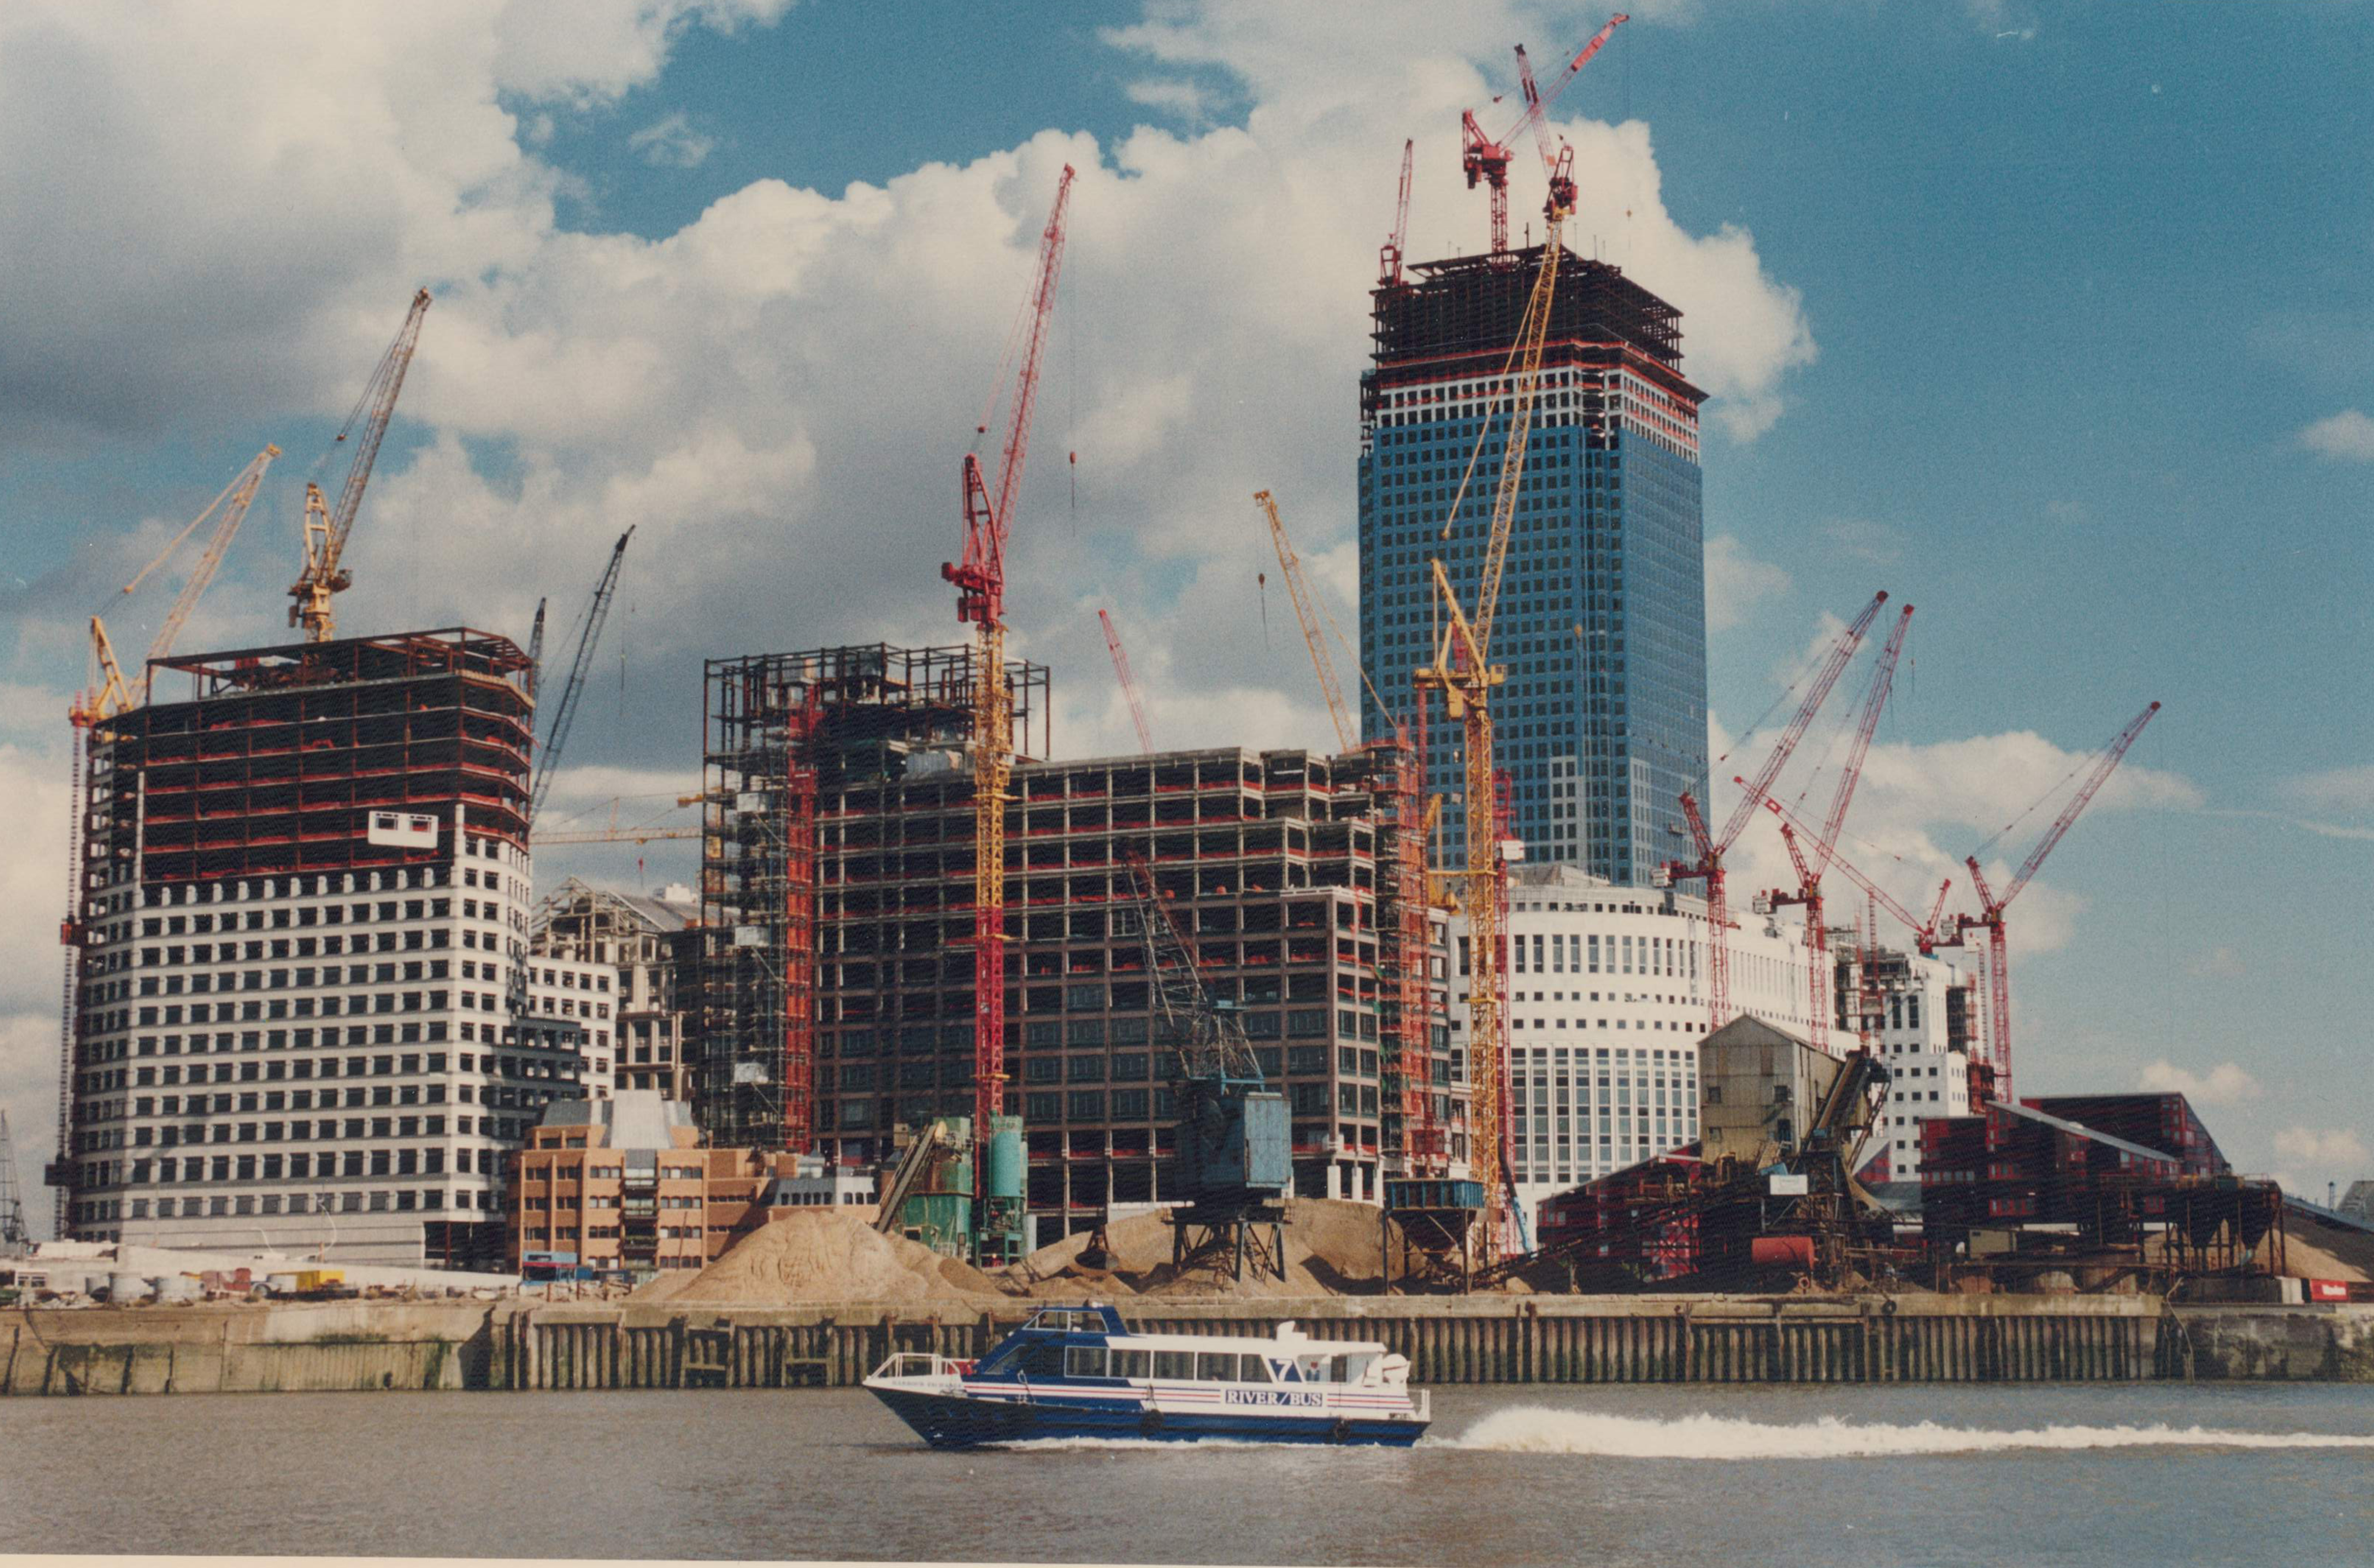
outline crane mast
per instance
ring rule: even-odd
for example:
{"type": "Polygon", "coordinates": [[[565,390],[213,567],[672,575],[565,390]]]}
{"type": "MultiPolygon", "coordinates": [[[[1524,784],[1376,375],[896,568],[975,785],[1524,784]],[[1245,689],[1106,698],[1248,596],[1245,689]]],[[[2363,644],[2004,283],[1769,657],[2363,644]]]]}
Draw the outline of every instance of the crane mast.
{"type": "Polygon", "coordinates": [[[2162,705],[2154,700],[2124,727],[2098,755],[2074,793],[2033,848],[2003,894],[1993,894],[1975,853],[1965,860],[1980,904],[1980,913],[1957,917],[1957,938],[1981,928],[1987,934],[1988,959],[1990,1058],[1985,1069],[1992,1076],[1988,1091],[1999,1100],[2011,1094],[2011,1046],[2007,936],[2004,913],[2116,768],[2162,705]]]}
{"type": "MultiPolygon", "coordinates": [[[[1804,943],[1809,960],[1808,1038],[1816,1049],[1828,1051],[1833,977],[1830,973],[1822,879],[1859,780],[1878,719],[1886,702],[1914,608],[1905,606],[1881,651],[1854,726],[1849,748],[1822,830],[1812,839],[1813,853],[1807,856],[1785,817],[1780,827],[1797,878],[1795,890],[1776,889],[1763,896],[1759,912],[1791,905],[1802,906],[1805,912],[1804,943]]],[[[1868,1026],[1858,1025],[1863,1045],[1868,1048],[1868,1026]]]]}
{"type": "MultiPolygon", "coordinates": [[[[592,661],[614,597],[625,550],[635,530],[631,525],[617,540],[593,596],[565,685],[544,744],[539,755],[531,789],[529,813],[531,825],[539,815],[557,772],[557,763],[565,747],[592,661]]],[[[542,626],[541,608],[536,629],[540,638],[542,626]]]]}
{"type": "Polygon", "coordinates": [[[1380,284],[1387,287],[1398,287],[1403,281],[1404,249],[1406,234],[1414,163],[1414,139],[1405,139],[1400,172],[1395,218],[1391,234],[1380,252],[1380,284]]]}
{"type": "MultiPolygon", "coordinates": [[[[966,453],[960,477],[965,541],[962,563],[942,565],[942,576],[958,588],[958,620],[976,628],[973,685],[976,883],[974,932],[976,1135],[983,1138],[1004,1104],[1005,810],[1011,778],[1013,707],[1005,674],[1004,605],[1005,552],[1025,460],[1047,327],[1051,317],[1064,240],[1064,216],[1075,170],[1066,164],[1040,240],[1037,279],[1026,310],[1026,341],[993,501],[977,452],[966,453]]],[[[978,1160],[975,1174],[986,1202],[989,1161],[978,1160]]]]}
{"type": "Polygon", "coordinates": [[[1108,610],[1100,608],[1098,613],[1120,687],[1127,702],[1142,751],[1150,754],[1154,749],[1144,707],[1121,639],[1108,610]]]}
{"type": "Polygon", "coordinates": [[[1260,490],[1253,497],[1262,509],[1299,623],[1306,641],[1341,750],[1347,753],[1358,744],[1358,727],[1348,708],[1322,631],[1319,606],[1308,582],[1301,561],[1285,532],[1275,499],[1269,490],[1260,490]]]}
{"type": "Polygon", "coordinates": [[[431,297],[424,287],[416,293],[404,323],[374,370],[336,442],[346,442],[360,420],[360,435],[335,509],[328,504],[318,486],[308,482],[304,530],[304,565],[290,591],[289,626],[302,628],[307,642],[327,641],[334,631],[332,596],[351,585],[351,574],[342,564],[343,554],[415,348],[431,297]]]}
{"type": "MultiPolygon", "coordinates": [[[[1489,662],[1491,627],[1512,528],[1562,252],[1561,226],[1570,208],[1571,181],[1562,178],[1570,152],[1553,170],[1541,262],[1500,382],[1510,401],[1510,424],[1472,619],[1460,603],[1440,555],[1428,562],[1442,620],[1431,662],[1412,672],[1418,692],[1440,691],[1448,718],[1462,726],[1464,766],[1465,868],[1458,882],[1469,934],[1469,1163],[1484,1188],[1486,1246],[1505,1252],[1522,1219],[1512,1214],[1512,1167],[1508,1150],[1505,969],[1502,960],[1506,866],[1501,840],[1502,813],[1494,751],[1490,693],[1505,681],[1505,668],[1489,662]]],[[[1476,438],[1479,452],[1494,421],[1487,417],[1476,438]]]]}

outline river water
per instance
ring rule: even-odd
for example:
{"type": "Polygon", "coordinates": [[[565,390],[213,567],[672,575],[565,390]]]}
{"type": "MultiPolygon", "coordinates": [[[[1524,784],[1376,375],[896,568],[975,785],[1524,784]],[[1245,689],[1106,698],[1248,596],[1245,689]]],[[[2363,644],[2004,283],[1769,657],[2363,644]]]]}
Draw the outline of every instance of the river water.
{"type": "Polygon", "coordinates": [[[2317,1564],[2374,1562],[2374,1388],[2145,1386],[1437,1389],[1430,1437],[1406,1451],[1104,1443],[950,1455],[926,1450],[863,1391],[244,1395],[0,1400],[0,1539],[9,1550],[87,1552],[985,1560],[1211,1563],[1574,1563],[1752,1568],[1781,1550],[1824,1568],[1875,1564],[2317,1564]]]}

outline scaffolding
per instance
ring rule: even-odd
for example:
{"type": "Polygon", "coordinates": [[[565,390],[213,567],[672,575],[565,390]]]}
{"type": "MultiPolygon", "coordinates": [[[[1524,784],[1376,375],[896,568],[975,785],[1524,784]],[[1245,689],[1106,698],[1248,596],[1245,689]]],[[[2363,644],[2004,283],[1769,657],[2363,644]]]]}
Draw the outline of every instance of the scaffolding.
{"type": "Polygon", "coordinates": [[[389,831],[388,816],[429,817],[525,848],[527,761],[533,743],[527,656],[506,638],[462,627],[155,660],[149,673],[188,673],[194,689],[189,701],[157,701],[99,722],[89,735],[88,835],[79,890],[86,900],[135,867],[144,884],[333,872],[437,861],[452,854],[438,839],[389,831]]]}
{"type": "MultiPolygon", "coordinates": [[[[855,779],[933,778],[970,797],[963,759],[972,741],[974,662],[969,647],[903,649],[874,644],[709,661],[706,671],[699,1034],[697,1094],[705,1133],[721,1145],[807,1151],[817,1129],[814,1103],[818,901],[819,791],[837,795],[855,779]]],[[[1048,712],[1045,667],[1017,663],[1006,670],[1019,737],[1048,712]]]]}

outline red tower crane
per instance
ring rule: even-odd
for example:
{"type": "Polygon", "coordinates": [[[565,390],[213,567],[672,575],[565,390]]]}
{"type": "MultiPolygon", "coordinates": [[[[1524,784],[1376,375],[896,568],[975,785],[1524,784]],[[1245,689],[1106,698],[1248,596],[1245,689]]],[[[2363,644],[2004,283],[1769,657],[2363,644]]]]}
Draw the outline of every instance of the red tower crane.
{"type": "MultiPolygon", "coordinates": [[[[1013,702],[1005,673],[1004,610],[1005,553],[1025,463],[1040,364],[1064,249],[1065,211],[1075,171],[1066,164],[1040,240],[1037,278],[1023,316],[1021,362],[993,500],[976,451],[965,454],[960,475],[966,545],[961,564],[943,564],[942,575],[959,588],[958,620],[976,628],[973,671],[976,894],[975,907],[975,1137],[986,1142],[993,1117],[1002,1112],[1004,1085],[1005,818],[1012,766],[1013,702]]],[[[985,1200],[989,1162],[984,1156],[973,1162],[985,1200]]]]}
{"type": "Polygon", "coordinates": [[[1989,1091],[1995,1099],[2007,1099],[2011,1092],[2008,961],[2004,913],[2111,774],[2161,705],[2155,700],[2130,721],[2096,757],[2074,793],[2027,857],[2000,896],[1991,890],[1975,853],[1965,860],[1981,907],[1979,915],[1956,917],[1956,939],[1980,929],[1987,932],[1990,1050],[1986,1067],[1992,1077],[1989,1091]]]}
{"type": "Polygon", "coordinates": [[[1118,683],[1127,701],[1142,751],[1150,754],[1154,748],[1143,703],[1123,648],[1109,611],[1099,608],[1098,614],[1116,673],[1118,683]]]}
{"type": "Polygon", "coordinates": [[[1500,255],[1508,252],[1508,177],[1513,142],[1531,126],[1541,140],[1545,166],[1553,162],[1543,121],[1546,109],[1604,45],[1617,27],[1629,19],[1628,14],[1617,13],[1581,48],[1545,90],[1536,88],[1522,45],[1517,50],[1526,104],[1524,112],[1505,135],[1496,141],[1486,137],[1472,110],[1463,113],[1463,171],[1470,190],[1483,182],[1489,190],[1492,255],[1500,255]]]}
{"type": "Polygon", "coordinates": [[[1398,287],[1403,281],[1404,248],[1406,235],[1414,162],[1414,139],[1405,139],[1400,173],[1395,219],[1388,240],[1380,251],[1380,284],[1385,287],[1398,287]]]}
{"type": "Polygon", "coordinates": [[[1882,590],[1839,638],[1817,668],[1804,698],[1719,835],[1710,833],[1698,802],[1688,790],[1680,795],[1680,804],[1694,842],[1695,860],[1664,861],[1656,868],[1652,880],[1658,887],[1686,880],[1702,880],[1706,885],[1709,928],[1709,963],[1710,1033],[1730,1022],[1728,932],[1730,929],[1723,858],[1788,760],[1888,597],[1882,590]]]}
{"type": "Polygon", "coordinates": [[[1798,880],[1795,890],[1775,889],[1763,895],[1758,912],[1796,904],[1805,910],[1805,942],[1809,957],[1808,1038],[1815,1048],[1827,1051],[1834,979],[1830,972],[1821,881],[1861,775],[1878,719],[1886,702],[1914,607],[1906,605],[1885,643],[1860,710],[1822,833],[1813,838],[1811,854],[1804,853],[1784,817],[1780,828],[1798,880]]]}

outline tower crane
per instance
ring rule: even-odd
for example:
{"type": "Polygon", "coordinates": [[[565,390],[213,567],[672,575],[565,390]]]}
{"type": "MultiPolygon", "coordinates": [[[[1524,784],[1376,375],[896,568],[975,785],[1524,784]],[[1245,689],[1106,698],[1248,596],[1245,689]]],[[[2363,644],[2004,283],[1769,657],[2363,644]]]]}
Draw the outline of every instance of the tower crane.
{"type": "MultiPolygon", "coordinates": [[[[1037,275],[1024,315],[1024,342],[1012,409],[993,499],[978,452],[967,452],[960,471],[965,548],[961,564],[943,564],[942,576],[958,588],[958,621],[975,627],[973,686],[976,882],[974,935],[976,1129],[983,1137],[1004,1106],[1005,813],[1012,766],[1013,696],[1006,682],[1004,620],[1005,554],[1024,469],[1041,357],[1063,254],[1065,211],[1076,171],[1066,164],[1040,240],[1037,275]]],[[[987,1160],[975,1162],[982,1199],[987,1202],[987,1160]]]]}
{"type": "Polygon", "coordinates": [[[1530,127],[1543,140],[1545,161],[1548,154],[1544,116],[1547,108],[1604,44],[1616,28],[1629,19],[1628,14],[1617,13],[1581,49],[1545,91],[1534,87],[1529,63],[1521,45],[1517,51],[1527,107],[1519,119],[1497,142],[1486,136],[1472,110],[1463,113],[1463,171],[1469,190],[1483,182],[1489,193],[1492,255],[1500,256],[1508,252],[1508,177],[1513,142],[1530,127]]]}
{"type": "Polygon", "coordinates": [[[1694,860],[1664,861],[1655,868],[1651,880],[1660,887],[1690,879],[1705,883],[1709,935],[1710,1033],[1731,1022],[1728,938],[1729,921],[1724,859],[1761,799],[1766,795],[1854,653],[1863,635],[1889,596],[1882,590],[1834,642],[1812,677],[1805,695],[1719,835],[1710,832],[1698,802],[1690,791],[1683,791],[1679,802],[1697,852],[1694,860]]]}
{"type": "Polygon", "coordinates": [[[69,710],[74,724],[87,728],[149,699],[154,674],[147,666],[167,656],[217,570],[244,518],[273,460],[281,455],[278,446],[268,444],[119,591],[122,596],[133,593],[211,516],[216,526],[148,646],[140,680],[140,695],[135,702],[102,620],[97,614],[90,618],[92,650],[99,675],[89,694],[78,697],[69,710]]]}
{"type": "Polygon", "coordinates": [[[1391,234],[1380,252],[1380,284],[1393,288],[1403,282],[1404,248],[1406,235],[1414,163],[1414,139],[1405,139],[1400,172],[1395,219],[1391,234]]]}
{"type": "Polygon", "coordinates": [[[528,691],[531,697],[535,696],[540,684],[542,653],[546,631],[547,599],[540,597],[534,619],[528,653],[528,691]]]}
{"type": "Polygon", "coordinates": [[[2011,1093],[2010,1001],[2005,911],[2116,768],[2161,705],[2153,700],[2098,754],[2071,799],[2043,834],[2000,895],[1992,890],[1975,853],[1965,860],[1980,906],[1980,914],[1956,917],[1957,939],[1981,929],[1987,933],[1991,1047],[1987,1067],[1994,1080],[1989,1087],[1993,1098],[2005,1099],[2011,1093]]]}
{"type": "Polygon", "coordinates": [[[557,763],[565,747],[592,661],[614,597],[625,550],[634,532],[632,525],[617,539],[590,603],[565,685],[538,757],[531,789],[529,813],[531,827],[540,813],[557,773],[557,763]]]}
{"type": "Polygon", "coordinates": [[[1809,965],[1808,1038],[1814,1048],[1827,1052],[1834,977],[1831,974],[1821,883],[1862,771],[1878,719],[1886,702],[1914,607],[1906,605],[1882,649],[1855,724],[1826,820],[1808,854],[1782,819],[1782,836],[1797,877],[1795,889],[1774,889],[1755,901],[1757,913],[1792,905],[1804,907],[1809,965]]]}
{"type": "MultiPolygon", "coordinates": [[[[1465,865],[1458,883],[1469,932],[1469,1161],[1485,1191],[1484,1223],[1487,1252],[1506,1252],[1523,1223],[1513,1212],[1513,1166],[1508,1143],[1503,942],[1507,861],[1490,708],[1491,690],[1505,681],[1506,668],[1489,662],[1491,630],[1513,524],[1559,267],[1562,223],[1571,210],[1570,148],[1551,170],[1546,239],[1518,333],[1499,380],[1510,400],[1510,420],[1494,507],[1476,586],[1474,616],[1463,607],[1440,555],[1428,560],[1441,619],[1431,661],[1412,672],[1422,702],[1427,691],[1441,692],[1447,718],[1462,726],[1464,770],[1465,865]]],[[[1496,421],[1488,416],[1480,423],[1468,469],[1471,474],[1496,421]]],[[[1449,513],[1455,521],[1460,504],[1455,496],[1449,513]]]]}
{"type": "Polygon", "coordinates": [[[1359,728],[1347,706],[1321,627],[1322,609],[1307,580],[1302,563],[1286,533],[1271,491],[1255,491],[1254,498],[1263,512],[1300,628],[1307,642],[1341,750],[1348,753],[1358,744],[1359,728]]]}
{"type": "Polygon", "coordinates": [[[288,626],[302,628],[307,642],[327,641],[334,631],[332,596],[351,585],[351,574],[342,564],[343,554],[432,297],[425,287],[417,291],[405,322],[371,375],[335,443],[347,441],[360,421],[359,439],[335,508],[327,504],[318,485],[307,484],[303,568],[289,591],[288,626]]]}
{"type": "Polygon", "coordinates": [[[1127,701],[1142,751],[1150,754],[1154,749],[1145,709],[1123,648],[1109,611],[1099,608],[1098,613],[1120,686],[1127,701]]]}

